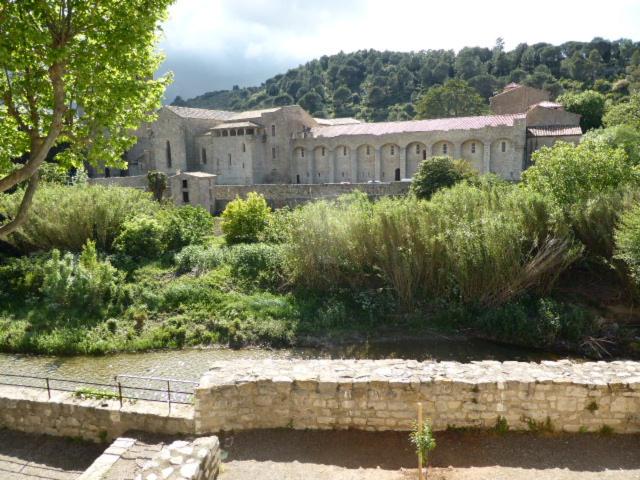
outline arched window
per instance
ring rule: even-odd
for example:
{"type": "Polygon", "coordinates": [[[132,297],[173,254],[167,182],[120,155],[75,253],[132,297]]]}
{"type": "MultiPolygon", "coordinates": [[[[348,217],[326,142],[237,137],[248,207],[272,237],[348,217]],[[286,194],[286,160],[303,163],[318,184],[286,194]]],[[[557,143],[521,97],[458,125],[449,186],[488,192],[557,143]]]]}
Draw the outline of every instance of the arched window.
{"type": "Polygon", "coordinates": [[[501,144],[501,152],[506,152],[506,142],[502,141],[501,144]]]}
{"type": "Polygon", "coordinates": [[[395,154],[395,147],[392,145],[390,148],[390,154],[393,155],[395,154]]]}
{"type": "Polygon", "coordinates": [[[296,183],[299,184],[300,184],[300,176],[298,173],[296,176],[296,183]]]}
{"type": "Polygon", "coordinates": [[[207,164],[207,160],[206,149],[204,148],[202,148],[201,152],[201,156],[202,162],[203,164],[207,164]]]}
{"type": "Polygon", "coordinates": [[[343,147],[343,156],[346,156],[347,154],[347,147],[345,147],[347,146],[343,147]]]}
{"type": "Polygon", "coordinates": [[[271,135],[274,136],[276,135],[276,127],[277,126],[273,125],[271,127],[271,135]]]}
{"type": "Polygon", "coordinates": [[[474,154],[476,153],[476,144],[474,141],[471,145],[471,153],[474,154]]]}
{"type": "Polygon", "coordinates": [[[246,147],[245,143],[242,143],[242,151],[243,153],[246,152],[246,147]]]}
{"type": "Polygon", "coordinates": [[[305,152],[304,148],[301,148],[300,151],[301,158],[304,158],[305,156],[305,152]]]}
{"type": "Polygon", "coordinates": [[[168,139],[166,142],[166,157],[167,167],[170,168],[172,167],[172,158],[170,141],[168,139]]]}
{"type": "Polygon", "coordinates": [[[370,148],[367,144],[366,149],[366,155],[370,155],[370,148]]]}
{"type": "Polygon", "coordinates": [[[425,160],[426,160],[426,153],[427,155],[426,149],[422,151],[422,159],[425,160]]]}
{"type": "Polygon", "coordinates": [[[401,180],[401,176],[400,169],[398,168],[396,169],[395,170],[395,181],[399,181],[401,180]]]}
{"type": "Polygon", "coordinates": [[[418,143],[416,146],[416,154],[419,154],[420,152],[420,146],[418,143]]]}
{"type": "Polygon", "coordinates": [[[442,149],[442,153],[446,155],[448,152],[448,145],[445,143],[444,142],[442,149]]]}
{"type": "Polygon", "coordinates": [[[321,155],[324,156],[325,156],[325,147],[322,147],[321,151],[321,155]]]}

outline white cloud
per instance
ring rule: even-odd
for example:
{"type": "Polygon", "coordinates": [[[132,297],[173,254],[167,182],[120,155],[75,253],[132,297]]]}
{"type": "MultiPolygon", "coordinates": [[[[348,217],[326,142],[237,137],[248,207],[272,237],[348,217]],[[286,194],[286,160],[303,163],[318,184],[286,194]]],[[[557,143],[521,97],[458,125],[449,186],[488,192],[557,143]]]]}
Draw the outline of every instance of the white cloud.
{"type": "Polygon", "coordinates": [[[608,2],[541,0],[529,3],[497,0],[472,1],[368,0],[321,0],[317,2],[294,0],[179,0],[170,8],[170,18],[164,27],[165,37],[161,46],[168,56],[165,66],[175,70],[175,83],[167,97],[178,93],[188,96],[237,84],[245,85],[258,83],[271,75],[322,55],[373,48],[383,50],[459,49],[465,46],[492,46],[497,37],[504,37],[508,50],[523,42],[531,43],[544,42],[557,44],[570,40],[587,41],[597,36],[612,39],[623,37],[639,40],[640,34],[640,4],[635,0],[612,0],[608,2]],[[198,63],[187,68],[187,61],[198,63]]]}

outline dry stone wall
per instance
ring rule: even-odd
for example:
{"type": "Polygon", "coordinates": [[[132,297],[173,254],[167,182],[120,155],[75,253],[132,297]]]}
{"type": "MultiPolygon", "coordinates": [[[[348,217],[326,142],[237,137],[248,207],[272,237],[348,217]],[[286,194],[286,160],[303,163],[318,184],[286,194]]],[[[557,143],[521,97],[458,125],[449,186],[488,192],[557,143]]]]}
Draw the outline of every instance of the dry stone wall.
{"type": "Polygon", "coordinates": [[[176,441],[162,449],[158,456],[149,461],[143,468],[141,473],[136,476],[134,480],[214,480],[217,476],[221,461],[219,440],[216,436],[199,438],[191,442],[185,441],[176,441]]]}
{"type": "Polygon", "coordinates": [[[196,430],[201,433],[235,429],[277,428],[318,429],[409,430],[416,417],[416,402],[422,402],[435,430],[454,427],[492,428],[500,417],[506,420],[510,428],[521,429],[545,427],[574,432],[599,430],[605,425],[620,433],[640,432],[640,363],[623,361],[575,363],[567,361],[532,363],[483,361],[470,363],[391,360],[372,361],[340,360],[266,360],[262,361],[249,360],[217,363],[203,378],[196,392],[195,408],[196,430]]]}
{"type": "Polygon", "coordinates": [[[151,433],[174,434],[189,434],[194,432],[193,407],[185,405],[172,405],[170,412],[166,404],[146,401],[125,402],[122,408],[117,400],[80,400],[67,393],[52,392],[52,398],[48,400],[46,391],[4,386],[0,388],[0,427],[26,432],[78,438],[95,441],[103,441],[115,438],[130,430],[137,430],[151,433]]]}

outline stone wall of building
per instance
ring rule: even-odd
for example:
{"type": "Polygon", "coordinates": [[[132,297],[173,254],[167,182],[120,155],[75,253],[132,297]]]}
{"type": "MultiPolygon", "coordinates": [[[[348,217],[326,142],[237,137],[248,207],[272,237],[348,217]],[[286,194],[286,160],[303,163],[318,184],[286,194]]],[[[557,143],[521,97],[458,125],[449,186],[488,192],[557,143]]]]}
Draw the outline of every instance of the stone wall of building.
{"type": "Polygon", "coordinates": [[[66,392],[53,392],[50,400],[45,391],[25,388],[2,386],[0,390],[0,427],[31,433],[38,433],[58,436],[75,437],[93,441],[102,441],[120,436],[128,430],[138,430],[151,433],[174,434],[191,434],[194,430],[193,406],[187,405],[172,405],[170,411],[167,404],[147,401],[125,402],[122,408],[117,400],[81,400],[66,392]]]}
{"type": "Polygon", "coordinates": [[[148,182],[146,174],[142,175],[121,177],[106,177],[91,178],[88,180],[89,184],[101,185],[104,186],[114,186],[136,188],[146,190],[148,187],[148,182]]]}
{"type": "Polygon", "coordinates": [[[142,468],[142,472],[136,476],[134,480],[213,480],[217,477],[220,467],[221,458],[219,441],[216,436],[199,438],[193,441],[176,441],[162,449],[158,456],[152,459],[142,468]]]}
{"type": "Polygon", "coordinates": [[[391,182],[393,183],[349,184],[267,184],[246,186],[242,185],[215,185],[216,212],[222,211],[229,202],[237,197],[245,198],[249,192],[256,192],[262,194],[273,208],[280,208],[286,206],[294,206],[317,199],[333,199],[341,195],[350,193],[357,190],[365,193],[372,198],[387,196],[403,195],[407,193],[410,187],[410,182],[391,182]]]}
{"type": "Polygon", "coordinates": [[[640,362],[597,362],[575,363],[567,361],[532,363],[486,361],[469,363],[390,360],[304,360],[237,360],[230,362],[217,362],[214,368],[203,377],[196,391],[195,407],[196,431],[201,433],[260,428],[398,430],[409,430],[416,418],[416,402],[422,402],[435,430],[451,427],[492,428],[500,417],[505,418],[510,428],[521,429],[544,427],[573,432],[598,430],[607,426],[620,433],[640,432],[640,362]]]}

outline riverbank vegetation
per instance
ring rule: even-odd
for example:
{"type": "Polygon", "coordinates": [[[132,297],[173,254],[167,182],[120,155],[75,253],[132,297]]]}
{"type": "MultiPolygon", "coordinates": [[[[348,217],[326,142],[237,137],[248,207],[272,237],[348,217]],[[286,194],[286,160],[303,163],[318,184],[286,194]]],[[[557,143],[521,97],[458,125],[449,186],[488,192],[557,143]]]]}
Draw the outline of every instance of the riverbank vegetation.
{"type": "MultiPolygon", "coordinates": [[[[372,201],[358,192],[330,201],[322,200],[296,208],[272,211],[257,194],[231,203],[217,222],[203,209],[158,203],[148,194],[127,188],[47,183],[37,193],[28,224],[10,237],[0,264],[0,347],[2,351],[75,354],[219,344],[288,346],[320,337],[338,339],[348,334],[377,335],[384,331],[416,334],[432,328],[457,330],[505,342],[554,350],[565,349],[594,356],[637,352],[638,340],[631,311],[640,279],[640,215],[637,167],[623,148],[593,138],[577,146],[562,144],[540,150],[520,184],[507,183],[492,176],[480,176],[443,157],[425,162],[409,196],[372,201]]],[[[0,215],[9,216],[16,210],[20,194],[0,196],[0,215]]]]}

